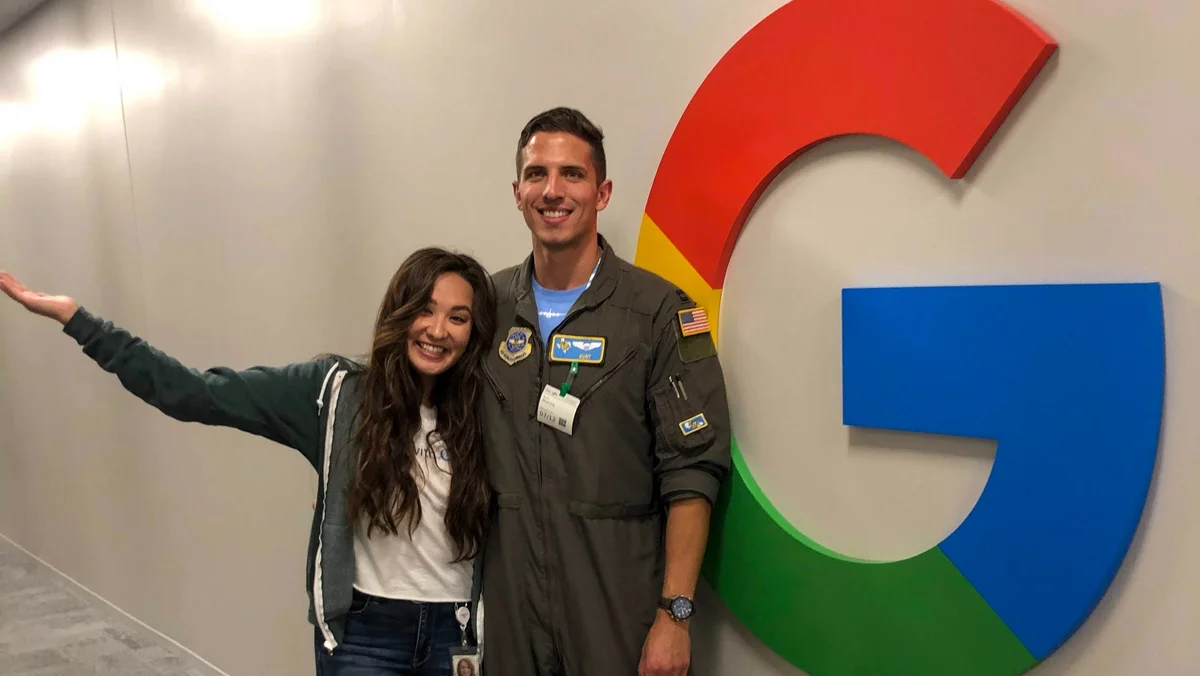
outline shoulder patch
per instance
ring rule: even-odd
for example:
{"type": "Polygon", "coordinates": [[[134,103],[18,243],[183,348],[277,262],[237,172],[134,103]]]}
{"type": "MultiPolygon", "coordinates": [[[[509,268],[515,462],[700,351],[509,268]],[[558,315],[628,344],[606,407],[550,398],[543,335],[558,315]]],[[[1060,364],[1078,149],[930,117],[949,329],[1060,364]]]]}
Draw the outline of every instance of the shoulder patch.
{"type": "Polygon", "coordinates": [[[687,364],[717,355],[717,350],[710,331],[691,335],[680,335],[677,344],[677,351],[681,362],[687,364]]]}
{"type": "Polygon", "coordinates": [[[682,336],[688,336],[711,332],[706,310],[698,306],[677,311],[678,321],[682,336]]]}

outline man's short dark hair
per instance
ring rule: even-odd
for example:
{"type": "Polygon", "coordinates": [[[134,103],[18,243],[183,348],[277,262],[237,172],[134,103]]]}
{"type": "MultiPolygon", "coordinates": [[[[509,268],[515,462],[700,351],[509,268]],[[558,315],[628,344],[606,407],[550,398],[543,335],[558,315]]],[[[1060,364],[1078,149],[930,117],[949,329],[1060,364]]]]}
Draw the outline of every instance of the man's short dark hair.
{"type": "Polygon", "coordinates": [[[565,107],[557,107],[538,114],[527,123],[520,134],[516,155],[516,165],[518,178],[522,167],[523,151],[534,134],[550,132],[565,132],[580,138],[589,144],[593,163],[597,174],[597,184],[606,180],[606,157],[603,145],[603,132],[582,113],[576,109],[565,107]]]}

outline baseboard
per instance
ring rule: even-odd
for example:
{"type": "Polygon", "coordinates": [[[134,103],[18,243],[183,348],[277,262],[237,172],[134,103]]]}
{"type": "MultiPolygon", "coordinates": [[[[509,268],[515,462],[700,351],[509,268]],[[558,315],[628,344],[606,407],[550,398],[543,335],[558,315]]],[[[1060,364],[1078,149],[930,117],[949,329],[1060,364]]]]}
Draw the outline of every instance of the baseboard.
{"type": "Polygon", "coordinates": [[[7,542],[80,589],[99,600],[125,617],[171,644],[222,676],[231,676],[174,639],[142,621],[49,563],[11,539],[1,532],[0,538],[7,542]]]}

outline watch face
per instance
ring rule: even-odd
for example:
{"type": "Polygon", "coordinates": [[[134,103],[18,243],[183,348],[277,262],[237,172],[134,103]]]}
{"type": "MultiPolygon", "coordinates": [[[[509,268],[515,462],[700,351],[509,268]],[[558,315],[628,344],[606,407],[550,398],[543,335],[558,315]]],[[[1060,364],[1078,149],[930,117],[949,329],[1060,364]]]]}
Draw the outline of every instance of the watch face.
{"type": "Polygon", "coordinates": [[[670,606],[671,614],[678,619],[685,619],[689,618],[693,610],[693,606],[690,600],[686,598],[680,597],[672,600],[670,606]]]}

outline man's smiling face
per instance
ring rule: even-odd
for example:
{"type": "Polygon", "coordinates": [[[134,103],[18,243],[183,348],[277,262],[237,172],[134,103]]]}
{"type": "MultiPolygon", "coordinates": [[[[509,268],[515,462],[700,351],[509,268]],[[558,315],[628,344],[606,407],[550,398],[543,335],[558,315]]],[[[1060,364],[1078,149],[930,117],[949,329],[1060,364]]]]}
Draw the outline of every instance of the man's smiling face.
{"type": "Polygon", "coordinates": [[[589,144],[582,139],[566,132],[547,132],[534,134],[522,151],[523,161],[518,180],[513,183],[514,198],[537,244],[551,251],[571,248],[597,234],[597,213],[605,208],[611,194],[611,180],[599,181],[589,144]]]}

